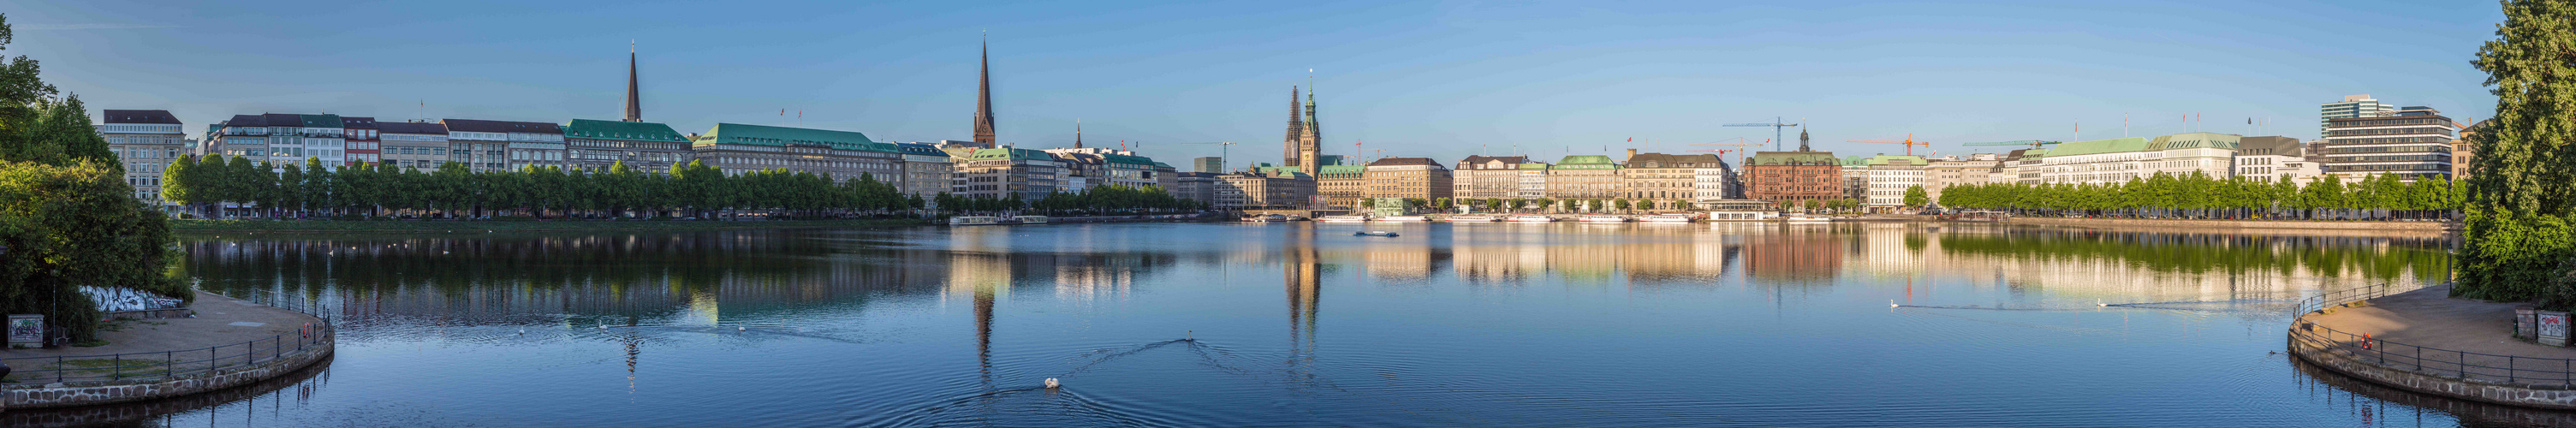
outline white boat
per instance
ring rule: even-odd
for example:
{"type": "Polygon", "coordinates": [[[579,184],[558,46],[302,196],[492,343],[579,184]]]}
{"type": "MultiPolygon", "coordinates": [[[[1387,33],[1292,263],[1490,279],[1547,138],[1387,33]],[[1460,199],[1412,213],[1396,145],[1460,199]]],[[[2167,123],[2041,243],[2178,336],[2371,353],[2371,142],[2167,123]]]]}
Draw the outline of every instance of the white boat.
{"type": "Polygon", "coordinates": [[[1829,224],[1832,220],[1829,216],[1810,214],[1792,214],[1781,218],[1783,222],[1789,224],[1829,224]]]}
{"type": "Polygon", "coordinates": [[[1456,215],[1447,217],[1446,216],[1445,221],[1455,223],[1493,222],[1503,221],[1501,217],[1486,215],[1456,215]]]}
{"type": "Polygon", "coordinates": [[[1595,223],[1623,223],[1631,220],[1627,217],[1614,215],[1583,215],[1578,218],[1578,222],[1595,223]]]}
{"type": "Polygon", "coordinates": [[[1777,219],[1778,213],[1771,211],[1710,211],[1705,213],[1703,217],[1706,221],[1715,222],[1762,222],[1773,221],[1777,219]]]}
{"type": "Polygon", "coordinates": [[[1334,216],[1325,216],[1317,218],[1315,221],[1322,222],[1345,223],[1354,223],[1367,221],[1369,217],[1362,215],[1338,215],[1334,216]]]}
{"type": "Polygon", "coordinates": [[[1692,216],[1683,214],[1657,214],[1642,216],[1637,221],[1649,223],[1688,223],[1695,220],[1692,216]]]}
{"type": "Polygon", "coordinates": [[[1276,214],[1270,214],[1268,215],[1252,216],[1243,218],[1243,222],[1286,222],[1290,221],[1287,216],[1276,214]]]}
{"type": "Polygon", "coordinates": [[[1396,237],[1400,235],[1390,231],[1367,231],[1365,232],[1354,232],[1354,236],[1373,237],[1396,237]]]}
{"type": "Polygon", "coordinates": [[[1413,216],[1390,216],[1377,218],[1375,221],[1397,222],[1425,222],[1429,221],[1428,217],[1415,215],[1413,216]]]}
{"type": "Polygon", "coordinates": [[[993,225],[1004,224],[1001,218],[989,216],[955,216],[950,218],[948,224],[952,226],[981,225],[993,225]]]}
{"type": "Polygon", "coordinates": [[[1557,221],[1554,217],[1541,215],[1511,215],[1506,221],[1510,222],[1521,223],[1527,222],[1531,223],[1548,222],[1553,222],[1557,221]]]}
{"type": "Polygon", "coordinates": [[[1021,224],[1045,224],[1049,222],[1049,218],[1045,216],[1028,215],[1012,216],[1011,221],[1021,224]]]}

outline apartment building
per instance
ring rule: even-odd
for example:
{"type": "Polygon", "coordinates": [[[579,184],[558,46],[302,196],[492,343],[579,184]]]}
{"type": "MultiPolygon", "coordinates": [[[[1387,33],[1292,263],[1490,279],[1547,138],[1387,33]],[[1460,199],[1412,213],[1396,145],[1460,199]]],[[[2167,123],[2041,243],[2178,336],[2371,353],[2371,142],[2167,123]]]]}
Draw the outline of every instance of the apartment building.
{"type": "Polygon", "coordinates": [[[563,165],[565,150],[562,126],[554,123],[458,119],[444,119],[440,122],[449,130],[450,161],[465,164],[472,172],[516,171],[528,166],[559,167],[563,165]]]}
{"type": "Polygon", "coordinates": [[[1458,198],[1478,199],[1499,198],[1513,198],[1518,194],[1520,177],[1520,165],[1527,162],[1527,156],[1470,156],[1459,161],[1453,170],[1453,195],[1458,198]]]}
{"type": "Polygon", "coordinates": [[[140,201],[168,210],[175,210],[176,206],[160,199],[161,178],[169,163],[183,155],[186,140],[183,125],[175,116],[165,110],[103,110],[94,129],[105,139],[126,172],[125,180],[133,187],[133,196],[140,201]]]}
{"type": "MultiPolygon", "coordinates": [[[[862,173],[878,177],[898,177],[902,175],[900,164],[903,152],[893,144],[876,142],[858,132],[726,123],[720,123],[692,138],[693,158],[730,175],[774,169],[809,173],[827,177],[837,182],[857,179],[862,173]]],[[[1050,192],[1054,190],[1053,159],[1045,159],[1047,171],[1043,188],[1050,192]]],[[[1043,152],[1029,151],[1039,157],[1046,157],[1043,152]]],[[[1033,196],[1044,196],[1044,191],[1033,196]]]]}
{"type": "Polygon", "coordinates": [[[674,165],[684,164],[694,155],[689,138],[665,124],[648,122],[573,119],[560,126],[564,149],[562,164],[566,167],[603,171],[621,162],[632,171],[648,174],[668,174],[674,165]]]}
{"type": "Polygon", "coordinates": [[[385,164],[418,171],[431,171],[452,160],[448,152],[451,148],[445,125],[439,123],[419,122],[383,122],[377,124],[380,161],[385,164]]]}
{"type": "Polygon", "coordinates": [[[1365,185],[1363,198],[1407,198],[1429,200],[1433,199],[1452,198],[1455,190],[1453,173],[1450,169],[1433,159],[1418,157],[1387,157],[1372,161],[1364,167],[1363,178],[1365,185]]]}
{"type": "Polygon", "coordinates": [[[1573,155],[1565,157],[1549,168],[1546,180],[1548,198],[1559,199],[1609,199],[1621,197],[1623,193],[1622,167],[1605,155],[1573,155]]]}

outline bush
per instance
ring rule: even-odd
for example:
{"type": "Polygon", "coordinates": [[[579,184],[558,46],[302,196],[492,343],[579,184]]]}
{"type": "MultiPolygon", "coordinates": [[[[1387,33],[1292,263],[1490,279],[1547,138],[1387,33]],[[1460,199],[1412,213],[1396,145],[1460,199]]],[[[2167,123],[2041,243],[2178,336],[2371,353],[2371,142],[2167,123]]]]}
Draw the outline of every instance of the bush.
{"type": "Polygon", "coordinates": [[[6,257],[0,257],[0,283],[19,284],[15,287],[0,287],[0,312],[45,314],[54,326],[70,329],[74,341],[93,341],[100,315],[93,301],[77,290],[82,286],[127,287],[190,301],[194,296],[187,285],[171,275],[168,262],[174,260],[169,227],[165,218],[157,211],[130,197],[122,172],[102,163],[85,161],[69,167],[0,161],[0,245],[6,245],[6,257]]]}

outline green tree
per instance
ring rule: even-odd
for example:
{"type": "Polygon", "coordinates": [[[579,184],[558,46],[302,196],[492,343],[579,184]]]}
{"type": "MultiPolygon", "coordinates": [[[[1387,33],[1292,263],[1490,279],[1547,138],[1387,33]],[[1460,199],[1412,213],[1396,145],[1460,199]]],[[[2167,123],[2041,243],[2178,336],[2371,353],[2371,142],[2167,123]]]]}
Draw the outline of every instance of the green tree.
{"type": "Polygon", "coordinates": [[[2459,255],[2459,272],[2454,295],[2484,299],[2517,300],[2546,297],[2545,308],[2563,310],[2576,306],[2576,285],[2561,280],[2576,254],[2576,185],[2576,168],[2568,168],[2565,161],[2576,157],[2576,103],[2576,49],[2576,8],[2560,0],[2508,0],[2501,3],[2505,20],[2496,29],[2497,39],[2484,43],[2472,64],[2489,75],[2484,82],[2499,99],[2486,129],[2471,138],[2475,153],[2465,196],[2466,229],[2459,255]]]}
{"type": "Polygon", "coordinates": [[[1915,185],[1907,188],[1903,196],[1903,203],[1908,206],[1921,207],[1925,206],[1930,203],[1930,197],[1924,187],[1920,185],[1915,185]]]}

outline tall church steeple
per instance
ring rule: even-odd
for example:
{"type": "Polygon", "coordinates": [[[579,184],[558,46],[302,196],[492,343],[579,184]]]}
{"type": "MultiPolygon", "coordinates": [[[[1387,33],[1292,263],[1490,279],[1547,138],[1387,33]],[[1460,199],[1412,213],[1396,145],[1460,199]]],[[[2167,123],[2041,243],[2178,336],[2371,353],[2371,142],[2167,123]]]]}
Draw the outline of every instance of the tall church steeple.
{"type": "Polygon", "coordinates": [[[630,40],[630,65],[623,117],[624,122],[641,122],[640,93],[638,87],[636,57],[634,43],[630,40]]]}
{"type": "Polygon", "coordinates": [[[1080,121],[1077,119],[1076,138],[1073,147],[1077,149],[1083,148],[1081,125],[1080,121]]]}
{"type": "Polygon", "coordinates": [[[1291,97],[1289,106],[1291,115],[1287,122],[1286,132],[1283,142],[1283,166],[1299,167],[1299,154],[1302,150],[1301,139],[1304,133],[1304,124],[1300,102],[1300,95],[1298,86],[1292,85],[1291,97]]]}
{"type": "Polygon", "coordinates": [[[1802,129],[1799,141],[1800,141],[1800,152],[1812,151],[1809,144],[1809,134],[1807,130],[1802,129]]]}
{"type": "Polygon", "coordinates": [[[1316,107],[1314,85],[1310,74],[1310,81],[1306,87],[1306,99],[1303,113],[1304,121],[1299,139],[1300,151],[1297,156],[1301,170],[1312,176],[1319,176],[1320,170],[1322,137],[1316,107]]]}
{"type": "Polygon", "coordinates": [[[988,147],[993,147],[996,142],[991,106],[989,78],[989,42],[987,38],[979,56],[979,82],[977,108],[974,126],[974,141],[988,147]]]}

